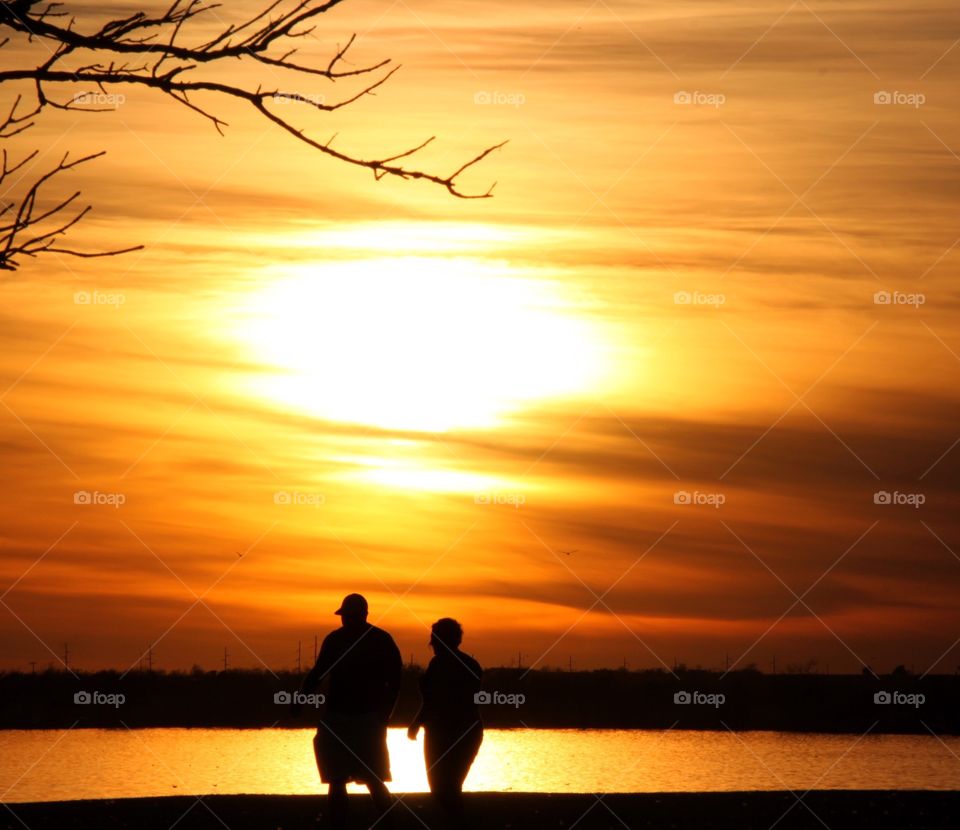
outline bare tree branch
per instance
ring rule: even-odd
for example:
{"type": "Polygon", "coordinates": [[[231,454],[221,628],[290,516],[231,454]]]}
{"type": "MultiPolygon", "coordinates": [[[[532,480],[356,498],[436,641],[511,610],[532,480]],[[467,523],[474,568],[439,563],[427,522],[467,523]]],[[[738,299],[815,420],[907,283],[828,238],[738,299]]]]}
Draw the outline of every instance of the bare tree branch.
{"type": "MultiPolygon", "coordinates": [[[[47,208],[37,208],[42,188],[55,177],[104,154],[102,152],[71,160],[66,153],[58,164],[35,180],[18,201],[0,203],[0,270],[12,271],[20,267],[22,257],[34,257],[41,253],[56,253],[80,257],[97,257],[112,256],[140,249],[141,245],[109,251],[84,252],[68,247],[57,247],[59,240],[91,210],[90,206],[80,209],[72,216],[63,215],[80,195],[78,191],[47,208]]],[[[29,129],[40,109],[39,105],[31,111],[19,112],[22,99],[19,95],[6,115],[0,121],[0,139],[8,138],[29,129]]],[[[27,167],[38,155],[37,149],[12,163],[7,152],[4,148],[0,153],[0,193],[8,193],[17,184],[7,185],[11,176],[27,167]]]]}
{"type": "Polygon", "coordinates": [[[228,125],[208,108],[190,100],[190,93],[203,93],[215,99],[239,98],[299,140],[343,162],[371,169],[378,180],[386,175],[429,181],[444,186],[451,194],[463,198],[487,198],[493,189],[471,194],[458,189],[457,177],[502,144],[492,147],[450,175],[434,174],[389,163],[410,156],[418,148],[369,160],[333,150],[329,145],[309,138],[305,130],[293,124],[287,115],[269,109],[268,102],[295,102],[323,112],[333,112],[375,92],[400,67],[389,67],[390,59],[357,68],[351,68],[346,59],[356,35],[336,49],[326,66],[313,66],[294,61],[291,43],[312,33],[317,19],[344,0],[297,0],[288,7],[284,0],[276,0],[243,23],[227,25],[214,37],[196,45],[185,44],[185,25],[219,7],[196,0],[176,0],[161,14],[152,16],[143,11],[109,22],[89,33],[79,31],[57,2],[42,8],[36,0],[1,0],[0,5],[0,27],[46,44],[50,55],[35,67],[0,71],[0,83],[30,80],[35,84],[39,105],[70,106],[70,102],[55,104],[44,91],[47,84],[77,85],[89,82],[101,89],[118,85],[149,87],[163,92],[211,121],[217,131],[228,125]],[[293,92],[245,88],[234,82],[235,72],[224,70],[227,80],[185,80],[186,74],[202,66],[210,70],[234,66],[237,58],[294,72],[301,76],[319,76],[331,81],[373,74],[379,76],[357,92],[328,105],[325,98],[293,92]],[[63,66],[64,59],[76,53],[92,54],[95,61],[75,69],[63,66]],[[275,46],[284,49],[278,55],[271,52],[275,46]]]}
{"type": "MultiPolygon", "coordinates": [[[[198,43],[187,43],[188,25],[200,16],[213,17],[219,5],[197,0],[175,0],[159,15],[142,11],[109,21],[95,30],[82,32],[62,3],[31,0],[0,0],[0,33],[11,33],[0,41],[0,50],[16,36],[44,46],[37,65],[0,70],[0,85],[32,82],[37,104],[30,109],[23,107],[19,94],[5,117],[0,114],[0,139],[8,139],[30,128],[45,108],[99,113],[112,107],[90,107],[89,102],[98,100],[96,93],[77,93],[65,100],[56,100],[49,90],[90,85],[106,97],[108,89],[141,88],[158,91],[207,120],[222,136],[228,123],[215,113],[217,103],[238,99],[297,140],[338,161],[370,170],[377,181],[386,176],[437,183],[459,199],[490,198],[495,183],[482,192],[461,191],[458,178],[507,142],[489,147],[448,175],[428,172],[409,165],[410,158],[435,140],[433,136],[411,148],[373,158],[362,158],[332,147],[332,138],[323,143],[292,122],[293,113],[314,111],[332,113],[374,93],[400,68],[387,59],[355,68],[347,58],[356,36],[337,47],[327,64],[314,66],[294,60],[297,41],[313,34],[319,18],[344,0],[276,0],[238,24],[225,24],[217,34],[198,43]],[[327,97],[280,89],[250,88],[235,82],[238,59],[268,68],[293,71],[299,79],[319,77],[331,83],[370,76],[360,89],[327,104],[327,97]],[[212,79],[200,78],[198,68],[214,75],[212,79]]],[[[54,246],[91,209],[87,206],[71,217],[46,229],[37,228],[40,222],[58,219],[80,194],[75,193],[47,210],[37,211],[37,201],[42,187],[73,168],[103,154],[99,153],[70,161],[66,155],[57,166],[38,178],[18,202],[0,206],[0,219],[12,213],[10,223],[0,227],[0,270],[14,270],[22,257],[49,251],[76,256],[111,256],[140,248],[88,253],[54,246]]],[[[30,153],[13,165],[4,150],[0,194],[11,191],[6,181],[19,171],[24,172],[37,153],[30,153]]]]}

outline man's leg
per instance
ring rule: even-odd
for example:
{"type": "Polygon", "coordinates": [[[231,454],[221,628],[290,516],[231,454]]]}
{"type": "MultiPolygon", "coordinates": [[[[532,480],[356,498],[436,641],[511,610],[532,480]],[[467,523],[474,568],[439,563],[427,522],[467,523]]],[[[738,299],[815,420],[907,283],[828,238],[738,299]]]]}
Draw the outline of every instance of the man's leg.
{"type": "MultiPolygon", "coordinates": [[[[323,827],[328,827],[334,830],[340,830],[346,827],[348,799],[345,781],[328,781],[328,794],[326,816],[322,822],[318,821],[323,827]]],[[[323,726],[317,730],[313,740],[313,744],[318,771],[322,781],[324,777],[323,748],[323,726]]]]}
{"type": "Polygon", "coordinates": [[[328,789],[328,826],[334,830],[341,830],[347,826],[348,802],[346,782],[329,782],[328,789]]]}
{"type": "Polygon", "coordinates": [[[377,828],[383,828],[383,830],[388,830],[395,827],[395,823],[393,814],[394,800],[384,782],[378,780],[367,783],[367,786],[378,814],[377,828]]]}

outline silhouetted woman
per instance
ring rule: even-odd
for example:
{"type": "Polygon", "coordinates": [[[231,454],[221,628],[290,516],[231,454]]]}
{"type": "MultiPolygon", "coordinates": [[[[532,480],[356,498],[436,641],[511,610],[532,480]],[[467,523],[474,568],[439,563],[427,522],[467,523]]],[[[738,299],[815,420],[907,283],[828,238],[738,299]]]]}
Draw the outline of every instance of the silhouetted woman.
{"type": "Polygon", "coordinates": [[[455,619],[443,618],[432,625],[430,644],[435,654],[420,682],[422,702],[420,710],[408,730],[408,737],[415,741],[421,725],[425,728],[425,756],[428,779],[432,794],[452,827],[462,827],[464,807],[462,793],[463,784],[482,742],[483,730],[477,703],[482,671],[478,662],[459,649],[464,631],[455,619]]]}

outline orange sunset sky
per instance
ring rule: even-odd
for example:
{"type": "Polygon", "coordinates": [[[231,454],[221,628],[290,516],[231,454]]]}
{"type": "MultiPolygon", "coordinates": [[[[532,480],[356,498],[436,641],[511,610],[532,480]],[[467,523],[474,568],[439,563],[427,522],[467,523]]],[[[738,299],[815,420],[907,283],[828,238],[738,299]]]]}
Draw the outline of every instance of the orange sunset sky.
{"type": "MultiPolygon", "coordinates": [[[[42,151],[3,202],[65,153],[109,152],[58,185],[81,190],[95,210],[69,237],[78,248],[146,246],[113,259],[40,258],[0,277],[0,668],[57,665],[66,640],[77,668],[130,667],[154,644],[154,665],[166,669],[219,665],[288,667],[337,621],[332,613],[344,592],[362,591],[404,652],[425,661],[428,623],[450,614],[464,622],[467,649],[487,664],[633,666],[807,663],[840,671],[907,666],[950,673],[960,664],[960,524],[958,520],[960,181],[960,11],[954,2],[701,2],[348,0],[326,14],[300,57],[322,63],[355,31],[354,61],[392,59],[403,67],[378,93],[330,116],[278,103],[307,132],[361,156],[409,147],[437,134],[418,166],[445,174],[500,140],[510,142],[463,176],[462,188],[480,193],[496,180],[495,198],[465,202],[428,183],[382,180],[324,157],[241,106],[217,104],[227,134],[155,92],[129,89],[110,113],[45,112],[31,131],[4,142],[10,152],[42,151]]],[[[232,79],[337,100],[360,88],[238,65],[232,79]]],[[[243,0],[186,30],[195,39],[261,7],[243,0]]],[[[79,21],[130,14],[134,4],[69,3],[79,21]]],[[[16,38],[0,54],[7,69],[43,53],[16,38]]],[[[3,88],[3,108],[29,86],[3,88]]]]}

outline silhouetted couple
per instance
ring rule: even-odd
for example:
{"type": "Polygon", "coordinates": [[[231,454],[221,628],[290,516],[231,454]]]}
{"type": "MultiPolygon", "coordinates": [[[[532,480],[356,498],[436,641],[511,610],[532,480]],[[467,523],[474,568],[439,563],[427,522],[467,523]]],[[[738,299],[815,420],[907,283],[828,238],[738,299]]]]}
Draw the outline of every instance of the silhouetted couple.
{"type": "MultiPolygon", "coordinates": [[[[391,811],[395,805],[385,783],[391,780],[386,730],[400,690],[402,659],[395,642],[387,632],[367,622],[368,604],[363,595],[349,594],[335,613],[341,617],[341,627],[325,637],[315,664],[303,682],[301,693],[308,694],[325,678],[328,683],[326,705],[313,743],[321,781],[328,784],[328,827],[339,829],[346,826],[349,781],[366,785],[378,811],[377,827],[394,827],[391,811]]],[[[425,730],[425,757],[431,793],[452,827],[463,828],[463,783],[482,742],[483,729],[475,699],[480,689],[481,668],[474,659],[460,650],[463,629],[454,619],[444,618],[432,625],[430,645],[435,655],[420,681],[422,705],[407,734],[414,741],[421,727],[425,730]]]]}

